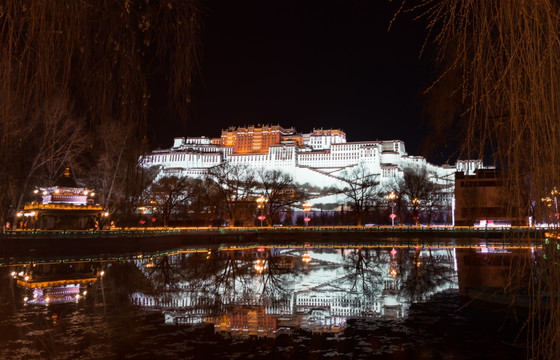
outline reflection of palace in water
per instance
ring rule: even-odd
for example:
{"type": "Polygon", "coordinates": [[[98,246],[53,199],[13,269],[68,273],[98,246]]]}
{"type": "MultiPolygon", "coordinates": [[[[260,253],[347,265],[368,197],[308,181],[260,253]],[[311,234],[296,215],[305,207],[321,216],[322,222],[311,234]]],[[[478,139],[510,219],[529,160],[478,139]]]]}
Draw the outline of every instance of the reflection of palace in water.
{"type": "MultiPolygon", "coordinates": [[[[288,333],[298,328],[318,333],[337,333],[345,328],[347,319],[356,318],[400,319],[406,318],[411,303],[424,301],[433,294],[448,289],[457,289],[455,249],[387,248],[330,248],[282,249],[247,248],[220,251],[214,254],[208,254],[206,262],[214,259],[216,267],[212,276],[188,281],[184,276],[175,276],[173,280],[161,286],[162,292],[154,294],[138,292],[131,295],[131,302],[143,308],[164,312],[167,324],[192,324],[213,323],[216,332],[234,336],[273,337],[282,333],[288,333]],[[420,288],[418,284],[428,273],[432,276],[440,276],[443,280],[434,282],[433,287],[420,288]]],[[[181,254],[167,257],[165,267],[156,259],[138,259],[135,264],[152,282],[171,277],[160,274],[165,268],[172,274],[182,274],[184,263],[195,262],[191,254],[181,254]]]]}

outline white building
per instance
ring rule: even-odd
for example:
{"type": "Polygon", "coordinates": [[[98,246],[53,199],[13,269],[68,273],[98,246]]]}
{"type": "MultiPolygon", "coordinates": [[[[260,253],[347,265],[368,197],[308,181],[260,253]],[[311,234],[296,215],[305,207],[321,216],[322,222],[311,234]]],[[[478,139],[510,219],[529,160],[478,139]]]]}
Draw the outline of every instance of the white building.
{"type": "Polygon", "coordinates": [[[293,128],[287,129],[277,126],[267,126],[231,128],[222,132],[221,138],[213,139],[204,137],[194,138],[175,138],[171,149],[156,150],[141,159],[142,165],[146,167],[157,165],[162,166],[162,175],[203,176],[209,168],[225,163],[247,165],[254,167],[281,170],[293,176],[294,180],[299,183],[307,183],[320,187],[335,186],[341,182],[341,173],[361,165],[377,177],[381,186],[387,185],[402,177],[404,168],[415,166],[426,167],[434,182],[452,187],[456,171],[470,173],[482,166],[482,161],[459,161],[455,166],[430,164],[422,156],[411,156],[406,152],[404,142],[400,140],[347,142],[345,133],[340,130],[327,130],[319,129],[307,134],[297,134],[293,128]]]}

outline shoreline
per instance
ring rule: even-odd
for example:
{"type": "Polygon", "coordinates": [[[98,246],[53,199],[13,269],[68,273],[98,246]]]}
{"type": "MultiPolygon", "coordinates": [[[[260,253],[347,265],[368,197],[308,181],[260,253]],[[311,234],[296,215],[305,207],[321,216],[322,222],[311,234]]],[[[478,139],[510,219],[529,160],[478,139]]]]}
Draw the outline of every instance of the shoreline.
{"type": "Polygon", "coordinates": [[[427,228],[405,227],[310,227],[230,228],[189,228],[117,229],[97,231],[35,231],[23,230],[0,233],[0,266],[38,257],[54,259],[86,259],[97,258],[118,259],[122,256],[129,258],[145,253],[160,254],[178,249],[189,249],[193,250],[261,246],[336,246],[341,243],[350,246],[368,246],[373,243],[391,245],[397,241],[408,246],[438,245],[445,246],[471,246],[475,244],[486,243],[496,247],[515,245],[515,246],[542,245],[545,239],[545,229],[535,228],[494,228],[490,229],[470,228],[449,228],[435,227],[427,228]]]}

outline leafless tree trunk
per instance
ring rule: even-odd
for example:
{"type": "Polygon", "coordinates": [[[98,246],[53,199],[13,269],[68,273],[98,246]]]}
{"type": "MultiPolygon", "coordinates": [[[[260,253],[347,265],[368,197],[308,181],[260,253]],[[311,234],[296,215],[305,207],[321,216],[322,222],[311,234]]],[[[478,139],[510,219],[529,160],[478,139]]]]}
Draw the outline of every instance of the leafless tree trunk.
{"type": "Polygon", "coordinates": [[[339,189],[340,193],[342,193],[349,199],[349,204],[356,216],[358,226],[362,226],[363,217],[376,202],[379,196],[377,186],[380,182],[377,180],[378,174],[373,174],[365,165],[359,165],[350,169],[342,172],[340,178],[344,183],[339,189]]]}
{"type": "Polygon", "coordinates": [[[51,186],[55,184],[57,178],[62,175],[62,170],[66,167],[79,168],[78,159],[86,147],[87,141],[81,121],[72,118],[71,107],[68,103],[68,99],[63,96],[58,96],[46,100],[44,105],[40,112],[34,116],[27,127],[30,140],[25,148],[26,158],[30,160],[26,173],[22,173],[21,192],[15,209],[20,209],[25,195],[30,190],[28,184],[34,179],[41,185],[51,186]]]}
{"type": "Polygon", "coordinates": [[[234,227],[236,221],[240,220],[243,212],[247,210],[247,207],[254,208],[255,204],[249,204],[255,200],[255,189],[257,185],[254,173],[249,167],[245,166],[225,164],[211,168],[207,177],[215,185],[215,190],[221,194],[230,218],[230,227],[234,227]]]}
{"type": "Polygon", "coordinates": [[[267,226],[272,226],[273,219],[283,211],[288,210],[290,206],[295,204],[301,201],[304,195],[296,189],[296,184],[291,176],[279,170],[271,170],[261,169],[256,172],[256,176],[259,190],[266,199],[265,209],[267,226]]]}

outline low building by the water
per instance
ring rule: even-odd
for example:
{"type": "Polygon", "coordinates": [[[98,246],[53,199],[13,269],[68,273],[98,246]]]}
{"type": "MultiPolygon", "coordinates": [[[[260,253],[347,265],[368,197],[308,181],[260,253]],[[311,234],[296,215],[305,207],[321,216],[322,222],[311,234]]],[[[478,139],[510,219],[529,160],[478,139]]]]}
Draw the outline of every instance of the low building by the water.
{"type": "Polygon", "coordinates": [[[34,201],[25,205],[23,211],[18,213],[17,228],[26,230],[77,230],[102,229],[103,220],[108,214],[104,211],[102,206],[94,203],[94,192],[86,188],[78,187],[75,181],[70,175],[69,169],[66,169],[64,174],[55,186],[35,189],[36,194],[43,196],[41,201],[34,201]]]}
{"type": "Polygon", "coordinates": [[[496,227],[513,226],[526,226],[528,222],[527,212],[523,210],[521,206],[512,206],[510,201],[506,201],[508,197],[513,197],[507,191],[505,187],[505,179],[502,173],[499,169],[475,169],[473,176],[458,172],[456,175],[455,188],[455,226],[462,226],[496,227]]]}

